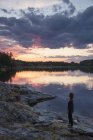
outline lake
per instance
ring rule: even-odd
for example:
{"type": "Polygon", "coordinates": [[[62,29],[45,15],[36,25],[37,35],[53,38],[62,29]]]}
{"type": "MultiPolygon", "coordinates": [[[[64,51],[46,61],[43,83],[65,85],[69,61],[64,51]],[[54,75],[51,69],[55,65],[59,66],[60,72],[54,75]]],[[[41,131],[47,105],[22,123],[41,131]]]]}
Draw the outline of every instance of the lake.
{"type": "Polygon", "coordinates": [[[79,70],[75,70],[77,71],[62,71],[58,72],[54,71],[55,72],[41,71],[20,71],[11,76],[10,80],[7,80],[8,83],[15,84],[26,84],[30,85],[36,89],[42,92],[47,94],[56,95],[57,97],[58,98],[49,101],[43,102],[35,106],[38,108],[41,108],[50,111],[52,111],[66,114],[67,112],[67,108],[68,96],[70,92],[73,92],[74,94],[74,98],[75,114],[81,115],[86,117],[93,118],[93,73],[85,73],[79,70]]]}

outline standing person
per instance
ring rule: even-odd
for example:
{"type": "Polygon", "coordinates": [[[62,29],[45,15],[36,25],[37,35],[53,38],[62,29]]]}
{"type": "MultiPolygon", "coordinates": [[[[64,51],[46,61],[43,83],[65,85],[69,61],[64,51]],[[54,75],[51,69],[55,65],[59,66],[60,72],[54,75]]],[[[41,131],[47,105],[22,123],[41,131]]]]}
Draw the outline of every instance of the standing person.
{"type": "Polygon", "coordinates": [[[73,111],[74,111],[73,98],[74,94],[73,93],[69,93],[69,97],[68,106],[68,114],[69,126],[72,127],[73,127],[73,111]]]}

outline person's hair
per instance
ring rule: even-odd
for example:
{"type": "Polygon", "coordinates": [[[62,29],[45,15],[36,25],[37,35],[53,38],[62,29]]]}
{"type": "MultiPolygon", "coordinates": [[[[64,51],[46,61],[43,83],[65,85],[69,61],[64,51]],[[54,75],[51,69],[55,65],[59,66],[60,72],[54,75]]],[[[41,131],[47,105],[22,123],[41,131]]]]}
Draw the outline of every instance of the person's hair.
{"type": "Polygon", "coordinates": [[[69,93],[70,100],[71,99],[73,99],[74,94],[73,93],[69,93]]]}

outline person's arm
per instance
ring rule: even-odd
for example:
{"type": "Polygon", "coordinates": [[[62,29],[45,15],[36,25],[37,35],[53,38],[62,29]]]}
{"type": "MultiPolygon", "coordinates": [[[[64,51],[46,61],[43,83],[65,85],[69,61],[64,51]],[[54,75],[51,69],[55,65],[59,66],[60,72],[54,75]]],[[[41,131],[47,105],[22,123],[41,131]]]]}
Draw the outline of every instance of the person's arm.
{"type": "Polygon", "coordinates": [[[68,101],[68,112],[70,109],[70,101],[68,101]]]}

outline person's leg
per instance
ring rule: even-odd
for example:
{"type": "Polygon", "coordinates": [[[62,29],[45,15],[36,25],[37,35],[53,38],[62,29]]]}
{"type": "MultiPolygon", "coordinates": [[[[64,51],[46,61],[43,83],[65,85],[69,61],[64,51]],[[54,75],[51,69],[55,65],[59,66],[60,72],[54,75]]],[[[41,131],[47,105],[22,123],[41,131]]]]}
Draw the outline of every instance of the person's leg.
{"type": "Polygon", "coordinates": [[[70,113],[71,112],[68,112],[68,116],[69,124],[71,124],[70,113]]]}
{"type": "Polygon", "coordinates": [[[69,123],[72,127],[73,125],[73,123],[72,112],[68,112],[68,115],[69,123]]]}
{"type": "Polygon", "coordinates": [[[70,121],[72,127],[73,125],[73,120],[72,113],[70,113],[70,121]]]}

